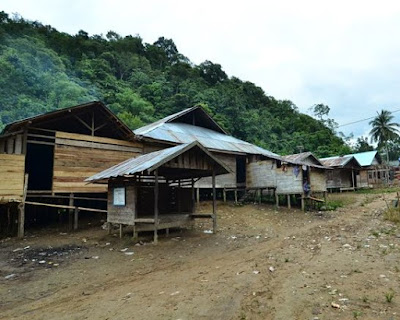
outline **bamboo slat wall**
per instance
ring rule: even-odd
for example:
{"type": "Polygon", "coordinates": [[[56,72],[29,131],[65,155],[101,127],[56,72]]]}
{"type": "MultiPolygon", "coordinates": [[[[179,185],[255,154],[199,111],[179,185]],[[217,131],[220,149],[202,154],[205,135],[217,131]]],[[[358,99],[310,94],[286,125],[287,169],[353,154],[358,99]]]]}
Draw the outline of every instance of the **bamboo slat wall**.
{"type": "Polygon", "coordinates": [[[271,188],[276,187],[276,175],[275,171],[276,167],[275,160],[264,160],[260,161],[256,161],[252,162],[247,165],[247,186],[250,188],[271,188]]]}
{"type": "Polygon", "coordinates": [[[22,199],[24,183],[25,156],[20,154],[0,154],[0,202],[14,200],[18,200],[22,199]]]}
{"type": "Polygon", "coordinates": [[[276,190],[277,194],[301,194],[303,191],[302,171],[300,166],[300,171],[296,178],[293,168],[292,166],[285,166],[287,167],[282,166],[282,167],[275,170],[276,174],[277,188],[276,190]]]}
{"type": "MultiPolygon", "coordinates": [[[[219,175],[216,178],[216,188],[236,187],[236,155],[228,154],[224,154],[212,153],[215,157],[226,165],[232,172],[227,174],[219,175]]],[[[212,177],[205,177],[196,182],[195,185],[196,188],[212,188],[212,177]]]]}
{"type": "Polygon", "coordinates": [[[326,171],[312,168],[310,172],[310,177],[311,191],[314,192],[326,192],[327,190],[327,182],[326,171]]]}
{"type": "Polygon", "coordinates": [[[107,192],[107,185],[89,184],[83,181],[88,177],[132,157],[136,157],[142,153],[142,148],[140,144],[132,142],[107,138],[61,132],[56,132],[56,143],[54,153],[53,192],[58,193],[81,192],[107,192]]]}

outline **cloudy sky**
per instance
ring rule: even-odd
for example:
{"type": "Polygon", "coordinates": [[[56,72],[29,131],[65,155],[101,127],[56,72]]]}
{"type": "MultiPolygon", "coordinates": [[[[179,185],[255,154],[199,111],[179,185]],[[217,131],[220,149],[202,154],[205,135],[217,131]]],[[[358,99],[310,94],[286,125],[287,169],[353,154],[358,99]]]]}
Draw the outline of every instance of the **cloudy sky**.
{"type": "MultiPolygon", "coordinates": [[[[180,52],[197,64],[207,60],[221,64],[228,75],[252,82],[263,88],[266,93],[278,99],[291,99],[303,113],[316,103],[324,103],[331,107],[331,116],[341,125],[374,116],[378,110],[385,109],[392,111],[400,110],[400,1],[323,1],[319,0],[285,1],[234,1],[209,1],[133,0],[129,1],[117,0],[51,0],[2,0],[0,9],[8,13],[19,13],[25,18],[51,25],[60,31],[76,34],[81,29],[91,34],[106,34],[110,29],[122,35],[140,35],[145,42],[152,43],[162,36],[173,39],[180,52]]],[[[367,133],[370,129],[367,120],[356,124],[340,127],[345,134],[353,132],[355,136],[367,133]]],[[[394,114],[400,122],[400,112],[394,114]]]]}

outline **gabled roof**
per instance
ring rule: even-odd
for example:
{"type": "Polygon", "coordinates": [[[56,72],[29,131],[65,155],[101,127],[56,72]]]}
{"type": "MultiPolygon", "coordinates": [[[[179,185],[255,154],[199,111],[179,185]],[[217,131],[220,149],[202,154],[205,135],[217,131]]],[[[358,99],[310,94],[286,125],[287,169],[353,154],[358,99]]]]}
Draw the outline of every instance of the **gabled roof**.
{"type": "Polygon", "coordinates": [[[59,125],[53,125],[57,121],[63,125],[68,127],[67,123],[61,119],[71,118],[75,115],[82,115],[87,113],[96,112],[101,115],[107,125],[98,130],[105,133],[114,132],[118,132],[119,136],[129,139],[134,139],[134,135],[130,129],[100,101],[93,101],[87,103],[52,111],[42,114],[20,120],[7,124],[1,134],[8,134],[22,129],[27,126],[37,126],[42,125],[49,126],[49,128],[61,131],[72,132],[64,129],[59,129],[59,125]],[[54,129],[52,126],[58,127],[54,129]]]}
{"type": "Polygon", "coordinates": [[[283,156],[282,157],[284,161],[293,161],[297,163],[301,162],[304,163],[310,163],[323,166],[323,165],[318,158],[314,156],[311,152],[302,152],[304,153],[300,153],[283,156]]]}
{"type": "Polygon", "coordinates": [[[348,156],[337,156],[325,158],[321,158],[320,160],[323,165],[335,168],[357,168],[357,169],[361,168],[360,164],[359,163],[354,156],[350,155],[346,155],[348,156]]]}
{"type": "Polygon", "coordinates": [[[200,127],[207,128],[220,133],[226,134],[225,130],[221,128],[203,108],[199,106],[193,106],[195,107],[185,109],[181,111],[174,114],[168,116],[155,122],[135,130],[139,135],[143,135],[156,129],[166,123],[174,123],[172,122],[186,123],[200,127]]]}
{"type": "Polygon", "coordinates": [[[377,151],[367,151],[369,152],[364,152],[347,155],[350,156],[354,156],[361,166],[369,166],[383,163],[381,157],[377,151]]]}
{"type": "Polygon", "coordinates": [[[190,143],[194,141],[199,141],[203,146],[209,150],[222,152],[248,154],[256,154],[263,155],[267,157],[281,160],[280,156],[276,154],[247,142],[228,135],[215,122],[201,107],[193,107],[167,117],[156,122],[135,130],[134,132],[137,138],[151,141],[164,142],[174,144],[190,143]],[[198,120],[199,115],[207,120],[201,119],[200,123],[198,120]],[[189,123],[187,119],[192,119],[193,121],[189,123]]]}
{"type": "MultiPolygon", "coordinates": [[[[220,174],[231,173],[230,169],[226,167],[226,165],[217,159],[206,149],[198,142],[195,141],[189,144],[183,144],[173,147],[145,154],[138,157],[129,159],[123,162],[96,174],[86,179],[87,182],[103,182],[111,178],[127,176],[145,172],[149,175],[164,164],[187,151],[188,151],[194,148],[198,148],[207,156],[209,160],[215,163],[216,174],[220,174]]],[[[197,172],[198,177],[205,176],[210,176],[210,172],[204,172],[200,174],[197,172]]],[[[190,170],[185,169],[190,176],[190,170]]]]}

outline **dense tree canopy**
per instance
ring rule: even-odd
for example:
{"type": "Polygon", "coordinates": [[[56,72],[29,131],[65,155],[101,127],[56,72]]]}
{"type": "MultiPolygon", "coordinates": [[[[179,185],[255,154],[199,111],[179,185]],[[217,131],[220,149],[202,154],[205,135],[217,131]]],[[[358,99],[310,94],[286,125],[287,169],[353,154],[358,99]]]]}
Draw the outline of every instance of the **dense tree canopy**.
{"type": "Polygon", "coordinates": [[[179,51],[173,40],[161,37],[153,44],[144,43],[139,36],[122,36],[111,30],[105,35],[90,35],[82,30],[75,35],[70,35],[35,21],[27,21],[17,16],[12,17],[1,11],[0,16],[0,98],[0,128],[9,122],[44,112],[93,100],[102,100],[123,120],[133,129],[185,108],[200,104],[209,111],[216,121],[232,135],[281,154],[287,154],[303,151],[312,151],[318,156],[325,156],[350,153],[350,148],[335,133],[335,122],[328,118],[329,107],[318,103],[314,109],[317,119],[301,113],[291,101],[277,100],[252,83],[228,76],[221,65],[210,61],[195,65],[179,51]]]}

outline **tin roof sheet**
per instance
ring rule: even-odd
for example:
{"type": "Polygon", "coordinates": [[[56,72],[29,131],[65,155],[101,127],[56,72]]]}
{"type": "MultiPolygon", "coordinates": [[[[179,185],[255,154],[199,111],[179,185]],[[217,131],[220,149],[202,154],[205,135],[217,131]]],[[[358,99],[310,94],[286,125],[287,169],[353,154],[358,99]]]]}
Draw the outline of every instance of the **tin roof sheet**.
{"type": "Polygon", "coordinates": [[[381,161],[380,157],[377,151],[367,151],[369,152],[364,152],[347,155],[350,156],[354,156],[361,166],[370,166],[376,163],[374,163],[375,158],[377,158],[376,162],[380,163],[381,161]]]}
{"type": "Polygon", "coordinates": [[[252,154],[261,154],[276,159],[280,159],[280,156],[274,153],[247,142],[219,132],[209,129],[184,123],[167,123],[163,122],[141,128],[134,131],[135,135],[147,138],[175,143],[189,143],[193,141],[199,141],[206,149],[252,154]]]}
{"type": "Polygon", "coordinates": [[[94,182],[104,180],[115,177],[130,175],[146,171],[150,172],[156,169],[166,162],[188,150],[196,146],[200,147],[210,158],[218,164],[218,174],[229,173],[230,171],[226,166],[213,156],[199,143],[195,141],[189,144],[183,144],[142,155],[138,157],[129,159],[94,175],[86,179],[87,182],[94,182]]]}

